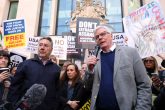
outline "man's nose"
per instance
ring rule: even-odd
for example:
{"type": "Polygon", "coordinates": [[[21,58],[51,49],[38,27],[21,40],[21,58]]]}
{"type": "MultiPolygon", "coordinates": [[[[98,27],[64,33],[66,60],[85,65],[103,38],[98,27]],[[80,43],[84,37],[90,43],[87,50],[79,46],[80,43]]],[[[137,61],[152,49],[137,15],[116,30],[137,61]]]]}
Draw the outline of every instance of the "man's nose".
{"type": "Polygon", "coordinates": [[[44,49],[45,47],[43,44],[41,47],[40,45],[40,49],[44,49]]]}

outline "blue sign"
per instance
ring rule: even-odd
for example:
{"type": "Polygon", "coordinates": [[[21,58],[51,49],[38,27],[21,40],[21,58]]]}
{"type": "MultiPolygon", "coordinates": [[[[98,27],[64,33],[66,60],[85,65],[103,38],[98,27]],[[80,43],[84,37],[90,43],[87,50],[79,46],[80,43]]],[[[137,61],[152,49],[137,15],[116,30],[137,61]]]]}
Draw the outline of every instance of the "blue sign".
{"type": "Polygon", "coordinates": [[[25,24],[23,19],[21,20],[13,20],[5,21],[4,24],[3,28],[4,26],[4,36],[12,34],[24,33],[25,31],[25,24]]]}

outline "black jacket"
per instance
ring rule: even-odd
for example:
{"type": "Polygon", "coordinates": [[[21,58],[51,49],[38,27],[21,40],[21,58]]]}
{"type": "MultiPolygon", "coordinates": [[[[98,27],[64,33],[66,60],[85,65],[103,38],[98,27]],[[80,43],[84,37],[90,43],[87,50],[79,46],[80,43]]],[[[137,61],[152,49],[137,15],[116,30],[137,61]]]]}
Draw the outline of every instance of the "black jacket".
{"type": "Polygon", "coordinates": [[[161,63],[161,64],[165,69],[165,61],[164,59],[161,63]]]}
{"type": "Polygon", "coordinates": [[[162,88],[160,91],[160,93],[154,101],[154,103],[153,110],[165,110],[165,88],[162,88]]]}
{"type": "Polygon", "coordinates": [[[65,81],[64,84],[59,86],[58,99],[59,99],[58,106],[57,110],[72,110],[72,107],[71,109],[67,103],[68,100],[72,100],[71,101],[75,100],[80,101],[79,106],[83,105],[82,104],[81,101],[82,103],[81,95],[81,93],[80,95],[83,85],[84,84],[80,81],[77,82],[74,87],[73,93],[71,99],[67,99],[67,95],[68,81],[65,81]]]}
{"type": "Polygon", "coordinates": [[[56,100],[57,84],[59,79],[60,71],[60,67],[49,60],[44,66],[42,62],[38,57],[35,58],[27,60],[20,64],[19,65],[17,69],[16,74],[13,79],[12,82],[9,93],[8,100],[15,104],[16,104],[19,99],[24,95],[27,90],[28,89],[34,84],[41,84],[45,85],[47,89],[47,93],[45,98],[41,105],[37,107],[37,109],[35,110],[52,110],[55,108],[56,104],[56,100]]]}

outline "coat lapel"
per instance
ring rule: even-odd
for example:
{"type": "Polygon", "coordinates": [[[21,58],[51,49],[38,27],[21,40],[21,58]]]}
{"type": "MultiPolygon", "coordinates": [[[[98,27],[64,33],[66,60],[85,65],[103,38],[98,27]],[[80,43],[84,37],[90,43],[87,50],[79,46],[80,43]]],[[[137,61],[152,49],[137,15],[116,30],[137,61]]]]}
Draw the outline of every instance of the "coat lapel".
{"type": "Polygon", "coordinates": [[[114,68],[114,76],[113,76],[114,78],[117,72],[117,70],[119,66],[121,56],[120,47],[118,45],[116,48],[115,55],[114,68]]]}
{"type": "Polygon", "coordinates": [[[99,60],[97,64],[97,67],[96,67],[99,77],[100,80],[101,78],[101,59],[100,55],[101,51],[100,49],[98,56],[96,57],[100,59],[99,60]]]}

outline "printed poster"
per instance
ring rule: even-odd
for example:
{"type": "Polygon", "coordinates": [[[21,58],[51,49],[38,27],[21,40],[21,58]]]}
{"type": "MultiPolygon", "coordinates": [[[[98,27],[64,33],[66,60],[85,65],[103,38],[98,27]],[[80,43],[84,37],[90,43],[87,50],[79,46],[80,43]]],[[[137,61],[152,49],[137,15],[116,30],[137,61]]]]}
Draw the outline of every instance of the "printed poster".
{"type": "Polygon", "coordinates": [[[3,26],[4,36],[3,41],[4,39],[4,46],[7,48],[11,48],[24,47],[26,45],[25,32],[25,23],[23,19],[16,19],[14,20],[8,20],[3,22],[3,26]]]}
{"type": "Polygon", "coordinates": [[[63,38],[67,39],[67,46],[68,44],[67,53],[67,58],[77,58],[77,59],[81,58],[81,49],[80,48],[76,48],[77,42],[76,43],[77,39],[77,38],[75,34],[76,33],[67,32],[63,32],[62,34],[63,38]]]}
{"type": "Polygon", "coordinates": [[[85,48],[92,49],[94,48],[96,44],[94,38],[94,30],[99,24],[100,23],[98,19],[90,18],[85,18],[79,17],[77,20],[77,24],[76,31],[77,41],[78,45],[76,45],[78,49],[79,48],[85,48]]]}
{"type": "Polygon", "coordinates": [[[36,54],[37,54],[38,50],[38,41],[43,37],[28,37],[27,42],[26,50],[29,52],[36,54]]]}
{"type": "Polygon", "coordinates": [[[10,62],[9,66],[10,68],[16,66],[16,67],[22,62],[27,59],[27,57],[16,53],[14,52],[10,52],[10,62]]]}
{"type": "Polygon", "coordinates": [[[67,58],[67,39],[58,37],[51,37],[53,41],[53,48],[52,55],[54,55],[60,60],[66,60],[67,58]]]}
{"type": "Polygon", "coordinates": [[[113,43],[115,43],[117,45],[122,46],[126,46],[127,45],[126,41],[126,37],[124,33],[113,33],[112,35],[113,39],[113,43]]]}

